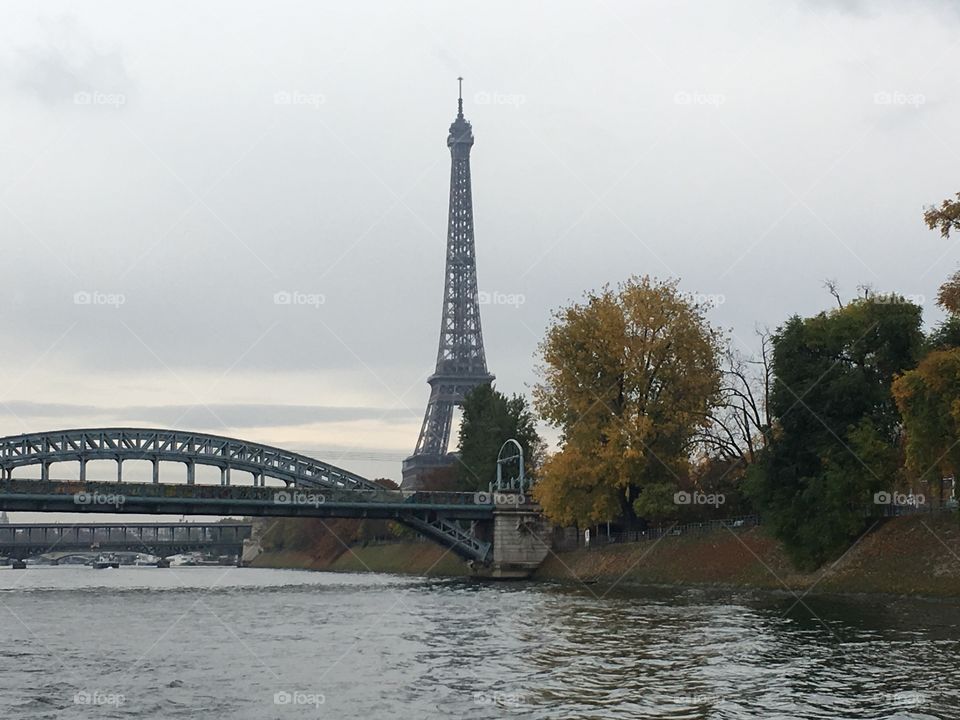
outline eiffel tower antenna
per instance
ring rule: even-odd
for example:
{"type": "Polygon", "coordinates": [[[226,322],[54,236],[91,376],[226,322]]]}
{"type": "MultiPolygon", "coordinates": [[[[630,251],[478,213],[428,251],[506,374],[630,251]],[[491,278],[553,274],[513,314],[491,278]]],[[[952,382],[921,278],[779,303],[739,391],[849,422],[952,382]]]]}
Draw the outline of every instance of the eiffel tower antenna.
{"type": "Polygon", "coordinates": [[[448,130],[447,144],[451,154],[451,167],[445,278],[439,345],[435,372],[428,379],[431,390],[415,452],[403,462],[403,487],[416,489],[430,470],[455,464],[457,458],[448,452],[454,407],[462,406],[466,395],[477,386],[489,384],[495,379],[487,370],[482,335],[477,282],[470,163],[470,152],[474,142],[471,124],[463,117],[462,81],[459,77],[458,115],[448,130]]]}

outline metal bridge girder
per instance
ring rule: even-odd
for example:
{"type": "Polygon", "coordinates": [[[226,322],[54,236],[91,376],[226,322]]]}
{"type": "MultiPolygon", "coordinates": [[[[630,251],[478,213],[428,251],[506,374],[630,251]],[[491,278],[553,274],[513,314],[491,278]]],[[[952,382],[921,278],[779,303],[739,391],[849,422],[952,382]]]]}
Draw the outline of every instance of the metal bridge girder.
{"type": "Polygon", "coordinates": [[[326,488],[345,488],[374,491],[380,490],[378,485],[344,469],[300,454],[261,444],[212,435],[169,430],[126,428],[68,430],[30,434],[0,438],[0,466],[8,476],[16,468],[35,465],[46,466],[54,462],[86,461],[94,459],[133,460],[159,460],[227,467],[281,480],[289,484],[326,488]]]}

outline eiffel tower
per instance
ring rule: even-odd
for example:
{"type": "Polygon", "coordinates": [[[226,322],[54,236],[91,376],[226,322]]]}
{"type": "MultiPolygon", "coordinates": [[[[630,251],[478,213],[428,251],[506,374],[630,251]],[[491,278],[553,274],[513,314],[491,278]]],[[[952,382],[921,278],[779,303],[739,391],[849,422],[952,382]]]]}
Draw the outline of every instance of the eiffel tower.
{"type": "Polygon", "coordinates": [[[478,298],[470,167],[470,152],[474,141],[471,124],[463,116],[462,78],[458,78],[460,85],[457,117],[450,126],[447,142],[451,155],[451,167],[444,297],[436,370],[428,379],[431,391],[419,437],[413,454],[403,462],[403,488],[416,489],[431,469],[448,466],[456,462],[456,456],[448,451],[454,407],[462,405],[465,396],[477,386],[491,383],[495,377],[487,371],[482,335],[478,298]]]}

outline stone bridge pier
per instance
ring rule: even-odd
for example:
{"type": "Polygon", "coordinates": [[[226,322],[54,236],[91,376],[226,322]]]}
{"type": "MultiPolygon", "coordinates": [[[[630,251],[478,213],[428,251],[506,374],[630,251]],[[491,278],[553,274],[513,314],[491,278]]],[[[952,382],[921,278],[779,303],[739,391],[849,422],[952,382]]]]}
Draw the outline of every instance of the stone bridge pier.
{"type": "MultiPolygon", "coordinates": [[[[475,576],[499,579],[523,579],[531,576],[550,552],[552,539],[552,527],[543,515],[539,505],[532,502],[501,502],[503,495],[494,495],[495,507],[492,521],[486,521],[483,527],[477,528],[477,535],[486,536],[492,543],[491,562],[487,565],[472,564],[475,576]]],[[[505,496],[512,501],[523,497],[511,494],[505,496]]]]}

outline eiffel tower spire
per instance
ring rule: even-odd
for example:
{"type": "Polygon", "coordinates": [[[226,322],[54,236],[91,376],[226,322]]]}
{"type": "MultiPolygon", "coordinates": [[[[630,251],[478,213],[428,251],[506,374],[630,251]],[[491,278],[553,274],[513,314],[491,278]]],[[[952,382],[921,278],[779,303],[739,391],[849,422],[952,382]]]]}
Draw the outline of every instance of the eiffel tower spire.
{"type": "Polygon", "coordinates": [[[451,154],[451,170],[444,294],[438,353],[435,372],[428,379],[431,391],[415,452],[403,462],[403,487],[416,488],[426,471],[452,464],[456,459],[448,453],[454,407],[461,406],[466,395],[477,386],[491,383],[495,377],[487,371],[482,335],[478,297],[470,167],[470,152],[474,142],[471,125],[463,116],[462,78],[458,78],[460,85],[457,116],[449,129],[447,144],[451,154]]]}

